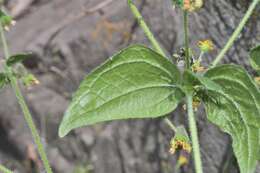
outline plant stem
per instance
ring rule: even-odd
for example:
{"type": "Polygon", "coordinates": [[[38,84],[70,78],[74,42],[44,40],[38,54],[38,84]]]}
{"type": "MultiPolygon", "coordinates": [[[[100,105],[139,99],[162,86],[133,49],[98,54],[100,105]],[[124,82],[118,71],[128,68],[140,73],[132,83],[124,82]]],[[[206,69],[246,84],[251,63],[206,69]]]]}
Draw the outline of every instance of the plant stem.
{"type": "MultiPolygon", "coordinates": [[[[137,20],[138,21],[140,26],[143,30],[145,34],[148,39],[152,44],[155,50],[163,56],[166,57],[166,55],[163,50],[160,46],[158,42],[155,38],[153,34],[149,28],[148,26],[143,19],[142,15],[141,14],[137,8],[132,1],[133,0],[128,0],[128,4],[134,16],[137,20]]],[[[173,124],[168,118],[164,118],[164,120],[174,132],[176,132],[176,128],[173,124]]]]}
{"type": "Polygon", "coordinates": [[[0,164],[0,173],[2,171],[4,173],[14,173],[12,171],[0,164]]]}
{"type": "Polygon", "coordinates": [[[177,131],[177,129],[173,123],[167,118],[164,119],[164,120],[169,127],[175,132],[177,131]]]}
{"type": "MultiPolygon", "coordinates": [[[[30,112],[28,107],[26,103],[19,87],[18,84],[16,77],[13,75],[12,70],[12,69],[5,64],[5,70],[8,74],[8,76],[10,80],[11,85],[14,91],[19,104],[23,112],[25,120],[31,131],[34,141],[37,146],[38,151],[41,158],[43,162],[45,169],[47,172],[48,173],[52,173],[52,171],[45,151],[42,142],[41,144],[41,139],[37,131],[37,129],[34,123],[30,112]]],[[[1,37],[4,49],[5,58],[7,59],[9,56],[9,51],[6,40],[2,24],[0,24],[0,29],[1,37]]]]}
{"type": "Polygon", "coordinates": [[[189,23],[188,18],[188,13],[185,9],[183,12],[184,18],[184,33],[185,41],[184,39],[185,43],[185,65],[186,69],[190,69],[190,62],[189,47],[189,30],[188,21],[189,23]]]}
{"type": "Polygon", "coordinates": [[[256,6],[260,1],[260,0],[254,0],[251,4],[247,11],[245,15],[234,32],[233,33],[224,47],[213,62],[212,65],[212,67],[216,66],[223,58],[226,53],[231,47],[234,43],[234,42],[237,38],[241,32],[246,23],[253,12],[256,6]]]}
{"type": "Polygon", "coordinates": [[[202,166],[201,158],[200,153],[200,148],[199,144],[197,128],[196,121],[194,117],[194,115],[192,103],[192,95],[188,93],[187,98],[188,113],[189,125],[190,131],[192,143],[193,150],[193,154],[195,165],[195,167],[196,173],[203,173],[202,166]]]}
{"type": "Polygon", "coordinates": [[[202,60],[202,56],[203,58],[204,52],[202,50],[199,56],[198,61],[199,62],[203,61],[202,60]]]}
{"type": "Polygon", "coordinates": [[[143,19],[142,15],[141,14],[137,8],[133,3],[132,0],[128,0],[128,4],[134,16],[139,23],[139,24],[143,30],[145,34],[157,52],[164,56],[165,56],[165,54],[157,41],[149,28],[143,19]]]}

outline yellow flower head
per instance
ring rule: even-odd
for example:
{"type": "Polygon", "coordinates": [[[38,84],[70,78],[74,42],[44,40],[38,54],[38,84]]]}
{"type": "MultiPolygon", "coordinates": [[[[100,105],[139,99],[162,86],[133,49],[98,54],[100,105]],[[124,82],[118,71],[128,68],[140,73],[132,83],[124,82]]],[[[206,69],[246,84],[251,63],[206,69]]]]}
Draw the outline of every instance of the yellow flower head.
{"type": "Polygon", "coordinates": [[[178,128],[177,126],[177,131],[175,135],[171,140],[170,144],[170,148],[169,152],[172,154],[173,154],[177,151],[175,150],[182,150],[188,153],[190,153],[192,149],[189,139],[189,138],[185,129],[183,126],[179,126],[178,128]]]}
{"type": "Polygon", "coordinates": [[[195,11],[199,9],[203,6],[203,0],[183,0],[183,10],[187,10],[187,11],[191,12],[195,11]]]}
{"type": "Polygon", "coordinates": [[[208,52],[213,50],[214,49],[214,45],[212,41],[210,40],[203,40],[198,42],[198,46],[202,52],[208,52]]]}

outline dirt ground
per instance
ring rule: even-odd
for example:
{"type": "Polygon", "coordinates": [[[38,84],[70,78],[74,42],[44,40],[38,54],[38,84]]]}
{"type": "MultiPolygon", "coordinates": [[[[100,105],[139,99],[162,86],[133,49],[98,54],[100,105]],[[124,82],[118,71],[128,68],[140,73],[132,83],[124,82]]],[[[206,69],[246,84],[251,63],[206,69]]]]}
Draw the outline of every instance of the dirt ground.
{"type": "MultiPolygon", "coordinates": [[[[8,40],[12,53],[25,52],[33,52],[32,58],[24,62],[25,66],[38,77],[41,84],[29,90],[23,87],[23,91],[43,140],[54,172],[61,173],[72,173],[77,167],[84,167],[87,173],[173,173],[177,157],[169,154],[169,141],[173,134],[161,119],[129,120],[100,124],[75,130],[67,136],[61,139],[57,135],[57,130],[64,112],[68,105],[72,95],[85,75],[117,51],[133,43],[140,43],[151,46],[129,10],[125,0],[9,0],[6,6],[10,13],[16,17],[17,23],[7,34],[8,40]]],[[[11,89],[7,87],[0,92],[0,162],[19,173],[28,173],[33,172],[34,167],[43,167],[37,158],[31,159],[36,152],[29,131],[14,95],[11,89]]],[[[191,46],[197,51],[196,45],[198,40],[205,39],[211,39],[215,45],[215,50],[204,58],[203,62],[206,66],[225,43],[239,22],[250,2],[246,0],[207,0],[203,8],[198,12],[190,15],[190,38],[191,46]]],[[[177,9],[173,10],[169,0],[136,0],[138,6],[155,35],[169,56],[183,46],[182,12],[177,9]]],[[[236,161],[233,155],[230,138],[216,127],[207,121],[202,107],[198,114],[199,136],[202,148],[203,163],[205,173],[238,173],[236,161]]],[[[248,63],[248,51],[251,47],[260,42],[260,8],[258,7],[250,21],[244,29],[241,35],[229,52],[224,61],[241,64],[250,70],[248,63]]],[[[187,118],[182,108],[178,108],[170,117],[176,123],[187,125],[187,118]]],[[[179,170],[180,173],[194,173],[192,160],[188,165],[179,170]]],[[[260,166],[256,172],[260,173],[260,166]]]]}

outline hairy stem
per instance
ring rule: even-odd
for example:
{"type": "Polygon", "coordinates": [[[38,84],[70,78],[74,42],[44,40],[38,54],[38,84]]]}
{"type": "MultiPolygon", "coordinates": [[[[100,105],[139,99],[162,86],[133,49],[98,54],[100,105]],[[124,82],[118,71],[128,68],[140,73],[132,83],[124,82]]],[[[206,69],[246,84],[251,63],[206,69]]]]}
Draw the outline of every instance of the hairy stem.
{"type": "Polygon", "coordinates": [[[139,24],[143,30],[145,34],[157,52],[164,56],[165,56],[165,54],[157,41],[152,33],[150,29],[147,25],[143,19],[142,15],[141,14],[137,8],[133,3],[132,0],[128,0],[128,4],[134,16],[139,23],[139,24]]]}
{"type": "Polygon", "coordinates": [[[253,12],[256,6],[260,1],[260,0],[253,0],[253,1],[247,11],[245,15],[234,32],[233,33],[224,47],[213,62],[212,65],[212,67],[216,66],[224,57],[224,56],[226,53],[231,47],[234,43],[235,41],[238,37],[246,23],[253,12]]]}
{"type": "MultiPolygon", "coordinates": [[[[10,80],[11,85],[14,91],[19,104],[23,112],[25,120],[31,131],[34,141],[37,146],[38,151],[44,166],[47,173],[52,173],[52,169],[51,168],[45,151],[42,142],[41,144],[41,139],[37,131],[37,129],[34,123],[30,112],[28,107],[26,103],[19,87],[18,84],[16,77],[13,75],[12,70],[12,69],[5,64],[5,70],[8,74],[8,76],[10,80]]],[[[9,56],[9,51],[6,40],[2,24],[0,24],[0,29],[1,37],[4,49],[5,58],[7,59],[9,56]]]]}
{"type": "Polygon", "coordinates": [[[195,166],[196,173],[203,173],[202,166],[201,158],[200,153],[200,148],[199,144],[197,128],[196,121],[194,115],[192,103],[192,95],[188,95],[187,98],[188,115],[189,125],[191,137],[193,150],[193,154],[195,166]]]}
{"type": "Polygon", "coordinates": [[[188,18],[188,13],[185,9],[185,11],[183,11],[184,19],[184,35],[185,39],[184,37],[185,41],[184,39],[185,45],[185,65],[186,69],[189,69],[190,67],[190,62],[189,47],[189,30],[188,21],[189,23],[188,18]]]}
{"type": "Polygon", "coordinates": [[[7,173],[14,173],[12,171],[0,164],[0,172],[7,173]]]}

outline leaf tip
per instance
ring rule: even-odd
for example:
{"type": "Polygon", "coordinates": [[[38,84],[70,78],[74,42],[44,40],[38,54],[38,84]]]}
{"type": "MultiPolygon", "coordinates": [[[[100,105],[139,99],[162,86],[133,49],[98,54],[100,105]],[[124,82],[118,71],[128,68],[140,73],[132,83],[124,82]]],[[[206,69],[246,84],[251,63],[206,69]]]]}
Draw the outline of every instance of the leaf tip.
{"type": "Polygon", "coordinates": [[[59,127],[58,134],[60,138],[62,138],[66,136],[70,131],[70,129],[66,128],[65,124],[63,123],[65,122],[62,122],[59,127]]]}

